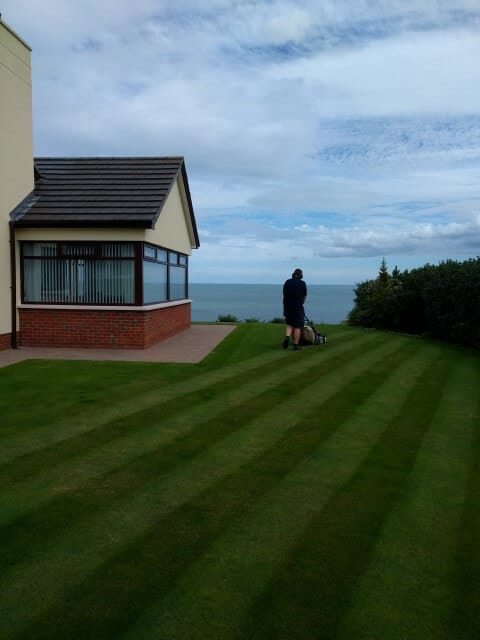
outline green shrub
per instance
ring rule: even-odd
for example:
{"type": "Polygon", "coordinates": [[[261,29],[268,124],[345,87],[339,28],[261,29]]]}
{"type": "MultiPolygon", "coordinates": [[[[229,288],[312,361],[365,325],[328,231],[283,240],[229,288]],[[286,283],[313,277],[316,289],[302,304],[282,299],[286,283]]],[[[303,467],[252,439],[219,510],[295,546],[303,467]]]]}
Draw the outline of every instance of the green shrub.
{"type": "Polygon", "coordinates": [[[395,268],[390,276],[383,259],[377,279],[359,283],[355,290],[355,305],[348,317],[349,324],[371,328],[375,328],[406,332],[421,335],[426,334],[437,338],[480,348],[480,257],[460,262],[448,260],[436,265],[427,264],[422,267],[401,273],[395,268]]]}
{"type": "Polygon", "coordinates": [[[275,317],[269,321],[271,322],[269,323],[280,324],[284,324],[285,321],[283,317],[275,317]]]}
{"type": "Polygon", "coordinates": [[[217,318],[218,322],[223,322],[234,323],[238,322],[238,318],[234,315],[230,314],[219,314],[217,318]]]}
{"type": "Polygon", "coordinates": [[[250,317],[252,318],[247,318],[243,321],[246,323],[257,323],[261,322],[261,320],[255,317],[250,317]]]}

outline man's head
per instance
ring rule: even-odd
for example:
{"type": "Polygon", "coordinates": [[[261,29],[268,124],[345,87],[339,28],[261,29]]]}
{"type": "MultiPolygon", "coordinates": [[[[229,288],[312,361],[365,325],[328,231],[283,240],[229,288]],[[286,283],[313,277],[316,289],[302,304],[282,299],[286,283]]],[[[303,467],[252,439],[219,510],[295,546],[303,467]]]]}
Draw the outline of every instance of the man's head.
{"type": "Polygon", "coordinates": [[[303,278],[303,273],[301,269],[300,268],[296,268],[292,274],[292,277],[300,279],[303,278]]]}

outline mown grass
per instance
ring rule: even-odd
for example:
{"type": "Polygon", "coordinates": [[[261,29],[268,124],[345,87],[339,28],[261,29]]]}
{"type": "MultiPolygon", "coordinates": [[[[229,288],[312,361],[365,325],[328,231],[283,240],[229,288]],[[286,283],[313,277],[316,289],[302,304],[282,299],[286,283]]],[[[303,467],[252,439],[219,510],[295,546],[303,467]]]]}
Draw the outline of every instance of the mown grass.
{"type": "Polygon", "coordinates": [[[281,329],[274,325],[244,323],[199,365],[178,365],[82,362],[24,362],[0,371],[0,638],[97,638],[209,638],[468,639],[480,637],[480,520],[478,507],[480,495],[480,358],[477,352],[420,339],[337,326],[328,328],[329,343],[295,353],[281,350],[281,329]]]}

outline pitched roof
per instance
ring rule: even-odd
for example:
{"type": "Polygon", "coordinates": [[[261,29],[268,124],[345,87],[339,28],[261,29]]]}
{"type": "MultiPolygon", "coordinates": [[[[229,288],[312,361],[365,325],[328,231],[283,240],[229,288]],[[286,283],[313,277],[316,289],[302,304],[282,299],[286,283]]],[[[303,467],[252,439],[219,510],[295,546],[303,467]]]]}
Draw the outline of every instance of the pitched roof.
{"type": "Polygon", "coordinates": [[[181,175],[186,202],[188,207],[196,246],[200,245],[183,157],[118,158],[97,157],[93,158],[35,158],[35,190],[17,206],[11,215],[17,227],[132,227],[153,228],[165,202],[177,178],[181,175]]]}

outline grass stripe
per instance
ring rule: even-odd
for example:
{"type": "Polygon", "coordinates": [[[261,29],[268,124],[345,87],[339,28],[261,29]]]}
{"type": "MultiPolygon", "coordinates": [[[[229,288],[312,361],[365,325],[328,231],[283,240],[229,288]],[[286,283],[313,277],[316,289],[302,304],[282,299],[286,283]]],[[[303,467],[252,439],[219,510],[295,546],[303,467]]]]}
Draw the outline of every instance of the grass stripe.
{"type": "Polygon", "coordinates": [[[425,372],[423,377],[411,391],[399,413],[392,418],[387,428],[364,462],[351,479],[328,503],[323,511],[313,519],[296,548],[285,561],[281,569],[273,578],[270,586],[249,612],[245,633],[249,638],[317,638],[320,629],[323,639],[336,638],[337,625],[349,600],[352,587],[368,565],[369,555],[385,519],[401,493],[415,460],[416,452],[435,414],[438,390],[443,387],[450,363],[446,353],[439,349],[438,359],[425,372]]]}
{"type": "MultiPolygon", "coordinates": [[[[237,379],[244,378],[263,376],[270,370],[277,369],[285,362],[285,357],[291,355],[277,349],[224,368],[206,372],[202,370],[170,385],[163,375],[159,383],[155,383],[152,390],[134,394],[126,398],[125,392],[122,399],[102,408],[101,414],[98,413],[98,407],[86,408],[77,415],[70,415],[58,424],[54,421],[46,428],[38,424],[32,429],[20,429],[16,425],[9,436],[7,425],[2,425],[2,449],[0,453],[0,464],[12,463],[12,467],[21,462],[22,457],[26,459],[26,465],[41,450],[54,461],[60,455],[64,455],[65,451],[58,447],[64,444],[67,450],[71,445],[73,450],[87,443],[90,432],[95,432],[101,426],[119,428],[129,418],[138,414],[142,410],[148,411],[165,403],[165,410],[177,410],[179,405],[188,404],[192,395],[214,389],[219,385],[230,382],[234,385],[237,379]]],[[[328,345],[328,349],[311,349],[309,353],[301,354],[327,360],[333,358],[335,352],[340,353],[354,344],[360,344],[369,333],[347,331],[337,337],[341,340],[328,345]]],[[[102,440],[92,440],[92,447],[101,444],[102,440]]],[[[110,431],[103,436],[108,438],[110,431]]]]}
{"type": "Polygon", "coordinates": [[[390,515],[380,535],[370,565],[355,592],[352,606],[342,622],[339,634],[342,639],[375,640],[421,637],[427,640],[451,640],[457,633],[449,626],[454,597],[454,565],[457,533],[464,500],[463,490],[465,485],[474,427],[478,416],[476,395],[465,392],[466,369],[470,368],[463,360],[454,364],[439,400],[438,408],[417,456],[416,463],[400,500],[390,515]]]}
{"type": "MultiPolygon", "coordinates": [[[[46,460],[35,456],[30,460],[28,469],[20,464],[20,469],[28,476],[27,470],[33,468],[39,474],[32,488],[31,477],[15,484],[14,480],[18,473],[14,467],[14,478],[8,475],[10,464],[4,471],[2,482],[10,487],[0,495],[1,521],[3,527],[14,519],[29,511],[31,506],[38,505],[37,513],[15,524],[16,528],[25,531],[30,535],[33,528],[49,529],[49,521],[62,527],[63,521],[68,520],[78,507],[74,500],[78,497],[81,511],[94,508],[91,503],[99,500],[98,490],[88,502],[91,492],[106,474],[111,473],[106,482],[107,502],[115,498],[114,486],[137,488],[138,482],[131,485],[133,469],[128,468],[136,458],[149,472],[155,462],[155,474],[168,469],[168,461],[188,457],[188,452],[195,453],[200,445],[207,446],[239,426],[232,417],[232,410],[243,405],[249,406],[250,413],[259,413],[263,408],[282,401],[284,393],[283,388],[289,385],[290,376],[306,375],[313,380],[349,361],[357,351],[375,348],[382,342],[367,335],[360,338],[352,345],[348,342],[332,351],[322,359],[315,357],[296,360],[289,369],[275,367],[274,372],[262,377],[262,386],[249,375],[245,378],[236,378],[189,396],[183,412],[164,404],[140,411],[131,423],[132,417],[102,428],[108,435],[94,431],[83,449],[77,437],[68,442],[68,457],[63,445],[50,451],[46,460]],[[56,503],[55,516],[47,518],[46,501],[56,503]],[[116,470],[122,471],[127,466],[126,478],[112,478],[116,470]],[[109,437],[104,447],[97,445],[109,437]],[[53,465],[54,453],[59,461],[53,465]],[[153,455],[157,460],[149,461],[153,455]]],[[[22,539],[6,530],[3,537],[0,529],[0,548],[2,539],[11,537],[20,545],[22,539]]],[[[31,541],[24,546],[31,547],[31,541]]]]}
{"type": "Polygon", "coordinates": [[[361,398],[350,397],[351,383],[343,403],[354,402],[358,409],[342,422],[339,416],[337,426],[301,465],[297,466],[260,500],[247,509],[245,515],[232,524],[179,578],[172,589],[143,614],[128,634],[128,638],[150,637],[214,639],[239,637],[238,628],[245,613],[271,578],[275,570],[307,527],[312,517],[323,508],[331,496],[349,480],[385,428],[389,418],[385,411],[387,405],[392,412],[400,409],[406,397],[428,363],[427,353],[403,353],[394,364],[390,359],[389,367],[381,366],[363,374],[374,377],[368,383],[374,391],[368,399],[363,393],[361,398]]]}
{"type": "MultiPolygon", "coordinates": [[[[226,527],[282,477],[302,462],[320,442],[325,440],[339,422],[356,410],[358,401],[373,390],[383,380],[385,371],[381,368],[370,373],[369,368],[351,379],[349,386],[350,400],[346,403],[344,390],[338,390],[323,407],[330,420],[319,426],[315,419],[319,417],[315,408],[295,423],[274,446],[261,453],[234,472],[208,488],[193,500],[173,512],[108,563],[104,564],[80,586],[71,591],[61,605],[69,611],[64,616],[64,626],[57,631],[55,625],[59,612],[55,609],[28,631],[31,636],[52,638],[61,637],[68,630],[69,637],[94,637],[101,632],[115,636],[129,623],[132,608],[145,605],[152,596],[170,587],[172,582],[185,565],[200,555],[213,538],[221,534],[226,527]],[[98,616],[99,609],[103,613],[100,621],[98,616]]],[[[409,355],[404,350],[398,352],[396,361],[409,355]]]]}
{"type": "Polygon", "coordinates": [[[472,358],[470,364],[471,368],[470,385],[466,385],[464,391],[470,400],[469,406],[473,405],[473,399],[477,398],[476,415],[471,418],[475,425],[475,431],[468,464],[468,474],[464,490],[465,497],[457,539],[456,566],[455,577],[456,595],[451,622],[451,637],[461,640],[468,640],[480,637],[480,507],[480,407],[480,397],[478,393],[480,386],[480,366],[478,357],[472,358]]]}
{"type": "MultiPolygon", "coordinates": [[[[12,629],[16,629],[54,603],[56,598],[67,588],[84,579],[101,563],[113,557],[125,546],[134,542],[161,517],[165,517],[183,504],[193,500],[209,487],[220,481],[279,440],[298,420],[303,411],[307,411],[312,397],[313,385],[300,391],[296,397],[289,397],[279,406],[244,425],[243,429],[232,434],[214,446],[201,452],[196,458],[172,470],[168,476],[158,478],[145,490],[139,492],[124,502],[115,503],[110,509],[80,522],[76,522],[46,544],[42,554],[34,561],[19,564],[6,573],[0,588],[0,599],[4,606],[4,618],[12,629]],[[28,586],[33,580],[37,585],[37,590],[33,595],[28,586]]],[[[369,352],[353,359],[339,371],[325,376],[324,384],[315,390],[319,405],[350,382],[349,381],[395,352],[405,342],[400,338],[395,338],[380,346],[373,353],[369,352]]]]}

